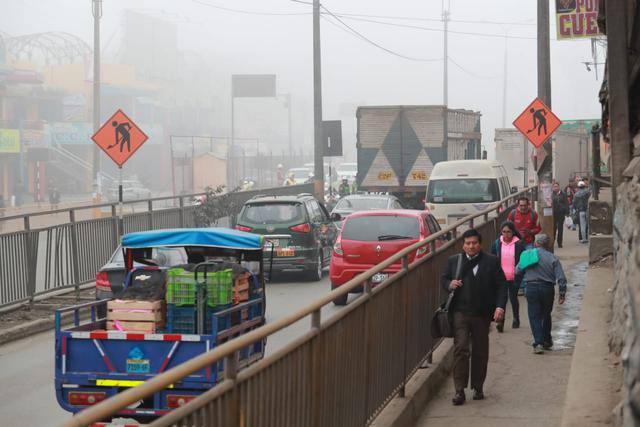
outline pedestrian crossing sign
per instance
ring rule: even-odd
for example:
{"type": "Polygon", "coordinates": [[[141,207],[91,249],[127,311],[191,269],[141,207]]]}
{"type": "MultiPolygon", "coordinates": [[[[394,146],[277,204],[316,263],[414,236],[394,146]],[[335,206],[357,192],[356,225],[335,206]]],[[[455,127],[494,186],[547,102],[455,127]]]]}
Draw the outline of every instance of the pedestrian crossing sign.
{"type": "Polygon", "coordinates": [[[121,168],[126,161],[141,147],[148,138],[147,136],[122,110],[118,109],[102,126],[92,137],[92,140],[121,168]]]}
{"type": "Polygon", "coordinates": [[[512,124],[537,148],[541,147],[557,129],[562,123],[560,119],[552,112],[550,108],[543,103],[539,98],[535,98],[531,104],[530,103],[512,124]]]}

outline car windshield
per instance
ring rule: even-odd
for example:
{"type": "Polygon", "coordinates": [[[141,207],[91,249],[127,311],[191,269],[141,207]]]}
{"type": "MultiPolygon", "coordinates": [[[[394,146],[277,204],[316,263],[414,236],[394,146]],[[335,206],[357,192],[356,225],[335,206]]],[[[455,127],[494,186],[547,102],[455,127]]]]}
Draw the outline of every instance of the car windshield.
{"type": "MultiPolygon", "coordinates": [[[[158,265],[167,267],[176,265],[185,264],[187,263],[187,256],[184,248],[174,247],[159,247],[152,249],[152,259],[157,261],[158,265]]],[[[109,263],[124,264],[123,252],[121,247],[119,246],[109,263]]]]}
{"type": "Polygon", "coordinates": [[[273,224],[297,222],[303,222],[305,217],[302,205],[299,203],[271,203],[269,204],[252,204],[245,206],[240,219],[241,222],[247,222],[257,224],[273,224]]]}
{"type": "Polygon", "coordinates": [[[342,230],[342,239],[346,240],[367,241],[396,240],[419,239],[419,223],[417,218],[392,215],[373,215],[355,218],[351,217],[346,220],[342,230]]]}
{"type": "Polygon", "coordinates": [[[429,202],[434,203],[456,204],[459,203],[485,203],[499,201],[499,194],[497,180],[493,179],[482,179],[466,178],[464,179],[453,179],[435,180],[429,181],[427,198],[429,202]]]}
{"type": "Polygon", "coordinates": [[[337,210],[359,211],[363,210],[378,209],[386,209],[388,205],[388,200],[384,198],[351,198],[347,197],[347,198],[340,199],[335,208],[337,210]]]}

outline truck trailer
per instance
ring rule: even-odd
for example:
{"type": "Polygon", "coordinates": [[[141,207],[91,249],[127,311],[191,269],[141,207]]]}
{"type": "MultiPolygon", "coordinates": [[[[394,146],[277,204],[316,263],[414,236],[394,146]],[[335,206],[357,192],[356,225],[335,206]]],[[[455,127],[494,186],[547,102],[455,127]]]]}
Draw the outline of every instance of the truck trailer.
{"type": "Polygon", "coordinates": [[[357,108],[357,161],[358,165],[357,186],[360,191],[390,193],[400,198],[408,208],[424,209],[424,198],[427,182],[434,164],[447,160],[477,159],[481,158],[481,149],[480,112],[461,109],[448,109],[443,106],[369,106],[357,108]],[[444,129],[448,129],[446,139],[444,129]]]}

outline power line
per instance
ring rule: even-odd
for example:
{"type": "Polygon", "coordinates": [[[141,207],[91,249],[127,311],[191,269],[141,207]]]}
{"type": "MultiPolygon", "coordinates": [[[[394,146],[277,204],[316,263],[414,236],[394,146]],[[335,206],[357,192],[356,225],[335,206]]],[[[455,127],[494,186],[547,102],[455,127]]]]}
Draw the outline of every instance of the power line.
{"type": "MultiPolygon", "coordinates": [[[[378,15],[374,15],[351,13],[346,13],[338,12],[337,15],[345,17],[374,18],[396,20],[420,21],[433,22],[442,22],[442,18],[422,18],[418,17],[396,16],[378,15]]],[[[535,26],[535,23],[521,22],[504,22],[485,20],[463,20],[449,19],[450,22],[470,24],[478,24],[501,25],[535,26]]],[[[295,1],[297,0],[290,0],[295,1]]]]}
{"type": "MultiPolygon", "coordinates": [[[[439,32],[443,32],[443,29],[406,24],[395,23],[350,16],[338,13],[335,15],[348,19],[390,26],[415,29],[424,31],[439,32]]],[[[501,34],[467,32],[448,30],[449,33],[463,35],[482,36],[487,37],[504,39],[505,37],[510,39],[536,40],[536,37],[516,36],[512,36],[501,34]]],[[[448,21],[452,23],[452,20],[448,21]]]]}
{"type": "MultiPolygon", "coordinates": [[[[325,7],[326,6],[320,5],[324,10],[344,27],[344,28],[338,26],[338,28],[340,28],[368,43],[388,53],[401,58],[414,61],[423,62],[432,62],[441,61],[443,58],[434,58],[430,59],[420,58],[413,57],[398,53],[379,44],[373,41],[362,34],[347,24],[341,19],[325,7]]],[[[328,22],[337,25],[328,19],[324,18],[328,22]]]]}
{"type": "Polygon", "coordinates": [[[274,12],[263,12],[246,10],[236,9],[221,6],[212,4],[201,0],[192,0],[192,2],[205,6],[216,9],[232,12],[251,15],[274,16],[291,16],[310,15],[312,12],[295,12],[297,13],[289,12],[280,12],[282,13],[274,12]]]}
{"type": "Polygon", "coordinates": [[[496,79],[500,78],[500,76],[485,76],[474,73],[470,71],[463,67],[459,64],[450,56],[449,55],[448,60],[452,63],[458,68],[465,73],[469,75],[479,79],[483,79],[487,80],[496,79]]]}

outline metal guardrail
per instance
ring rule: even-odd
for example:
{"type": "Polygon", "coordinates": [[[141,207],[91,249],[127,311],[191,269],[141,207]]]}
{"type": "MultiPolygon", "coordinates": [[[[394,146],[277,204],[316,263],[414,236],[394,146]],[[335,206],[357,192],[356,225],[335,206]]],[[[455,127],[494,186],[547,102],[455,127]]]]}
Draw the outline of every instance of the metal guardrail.
{"type": "Polygon", "coordinates": [[[369,424],[395,395],[403,396],[406,382],[425,361],[429,362],[432,352],[438,344],[429,336],[431,315],[444,298],[439,285],[439,277],[449,257],[461,249],[458,229],[482,222],[478,227],[486,251],[496,238],[500,222],[505,219],[518,196],[535,191],[535,186],[512,195],[484,211],[465,217],[448,228],[408,247],[316,301],[287,316],[224,344],[187,362],[77,414],[61,427],[85,426],[111,416],[132,403],[149,396],[213,363],[224,360],[225,372],[223,381],[197,398],[153,422],[151,426],[287,426],[352,426],[369,424]],[[311,320],[309,331],[268,357],[238,373],[238,351],[307,317],[311,320]],[[362,296],[325,321],[321,320],[321,309],[335,299],[359,288],[364,288],[362,296]],[[372,276],[401,261],[402,269],[373,289],[372,276]],[[427,256],[409,265],[409,255],[428,244],[430,250],[427,256]],[[437,242],[445,237],[450,231],[455,238],[438,247],[437,242]]]}
{"type": "MultiPolygon", "coordinates": [[[[74,288],[78,294],[81,286],[95,280],[96,273],[113,253],[119,244],[117,204],[109,203],[98,205],[89,205],[1,218],[0,222],[18,220],[25,226],[23,230],[0,234],[0,309],[44,297],[53,292],[74,288]],[[108,216],[94,219],[79,219],[88,216],[82,214],[95,209],[106,210],[108,216]],[[37,220],[54,214],[58,223],[54,225],[40,225],[37,220]]],[[[166,197],[124,202],[127,206],[136,206],[145,210],[123,215],[124,233],[164,228],[195,227],[194,212],[197,207],[185,205],[185,200],[190,201],[201,193],[174,197],[166,197]]],[[[240,207],[247,200],[256,195],[265,193],[282,195],[295,194],[313,191],[312,183],[295,186],[238,192],[233,193],[233,206],[240,207]]]]}

